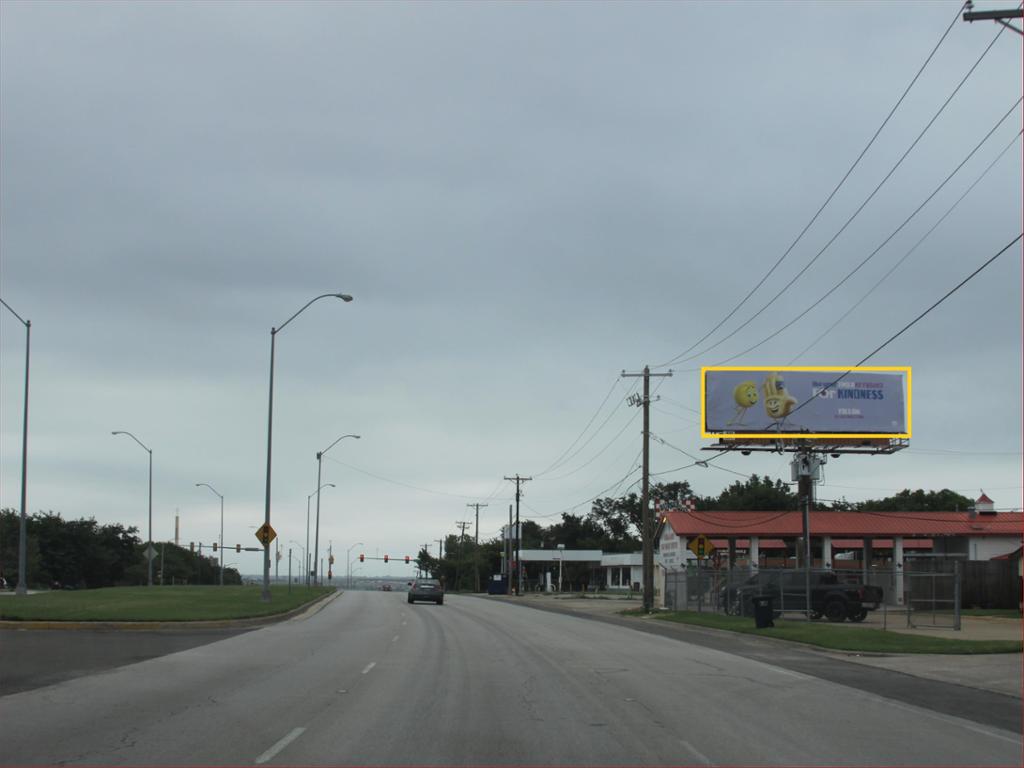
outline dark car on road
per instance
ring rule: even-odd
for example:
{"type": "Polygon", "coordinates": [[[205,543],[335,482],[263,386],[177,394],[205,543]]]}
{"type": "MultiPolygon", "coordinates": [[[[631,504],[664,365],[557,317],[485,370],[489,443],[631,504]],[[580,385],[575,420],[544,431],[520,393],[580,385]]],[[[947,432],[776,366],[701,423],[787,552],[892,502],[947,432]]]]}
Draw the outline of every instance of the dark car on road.
{"type": "Polygon", "coordinates": [[[440,581],[436,579],[422,578],[411,583],[407,600],[411,604],[417,601],[427,601],[434,602],[439,605],[443,605],[444,595],[444,590],[440,581]]]}

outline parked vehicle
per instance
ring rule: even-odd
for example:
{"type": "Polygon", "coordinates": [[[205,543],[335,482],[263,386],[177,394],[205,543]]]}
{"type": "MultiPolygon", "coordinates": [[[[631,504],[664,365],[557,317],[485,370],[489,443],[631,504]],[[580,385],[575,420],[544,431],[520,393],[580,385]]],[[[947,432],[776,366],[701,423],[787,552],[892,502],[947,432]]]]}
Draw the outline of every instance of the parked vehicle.
{"type": "Polygon", "coordinates": [[[421,578],[411,583],[407,599],[408,603],[412,604],[417,601],[429,601],[434,602],[438,605],[442,605],[444,598],[444,590],[440,581],[436,579],[421,578]]]}
{"type": "MultiPolygon", "coordinates": [[[[863,621],[869,612],[878,608],[884,597],[882,588],[858,583],[840,583],[836,574],[824,573],[811,578],[816,582],[811,585],[811,617],[815,619],[824,618],[831,622],[841,622],[848,619],[853,622],[863,621]]],[[[781,615],[782,610],[791,611],[806,611],[806,599],[802,572],[795,571],[793,580],[788,580],[780,587],[778,581],[763,579],[759,576],[753,576],[730,593],[726,587],[720,593],[721,604],[730,614],[753,616],[753,598],[762,594],[772,597],[775,616],[781,615]]]]}

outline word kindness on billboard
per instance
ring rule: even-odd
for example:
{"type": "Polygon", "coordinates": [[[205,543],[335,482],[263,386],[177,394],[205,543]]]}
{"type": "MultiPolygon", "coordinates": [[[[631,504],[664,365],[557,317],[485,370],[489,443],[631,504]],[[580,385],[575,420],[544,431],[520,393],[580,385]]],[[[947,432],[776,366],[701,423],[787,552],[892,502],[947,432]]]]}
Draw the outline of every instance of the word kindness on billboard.
{"type": "Polygon", "coordinates": [[[778,367],[706,367],[701,370],[702,404],[702,436],[724,438],[763,437],[836,437],[909,438],[911,434],[911,367],[778,367]]]}

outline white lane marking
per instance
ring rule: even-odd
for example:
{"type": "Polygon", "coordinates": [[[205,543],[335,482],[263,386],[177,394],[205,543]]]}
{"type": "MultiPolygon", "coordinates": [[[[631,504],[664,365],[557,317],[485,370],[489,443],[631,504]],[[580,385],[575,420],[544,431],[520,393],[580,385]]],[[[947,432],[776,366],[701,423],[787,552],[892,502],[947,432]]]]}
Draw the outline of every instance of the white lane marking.
{"type": "Polygon", "coordinates": [[[305,727],[297,727],[279,741],[255,760],[255,764],[259,765],[267,762],[274,757],[289,744],[301,735],[305,731],[305,727]]]}
{"type": "Polygon", "coordinates": [[[407,623],[404,619],[401,623],[402,626],[406,626],[407,623]]]}
{"type": "Polygon", "coordinates": [[[694,755],[701,762],[706,765],[713,765],[713,761],[694,747],[687,740],[679,739],[680,743],[694,755]]]}
{"type": "Polygon", "coordinates": [[[371,662],[363,669],[361,674],[365,675],[366,674],[370,671],[376,666],[376,662],[371,662]]]}
{"type": "Polygon", "coordinates": [[[399,635],[395,635],[392,640],[392,643],[394,643],[398,641],[399,639],[399,635]]]}

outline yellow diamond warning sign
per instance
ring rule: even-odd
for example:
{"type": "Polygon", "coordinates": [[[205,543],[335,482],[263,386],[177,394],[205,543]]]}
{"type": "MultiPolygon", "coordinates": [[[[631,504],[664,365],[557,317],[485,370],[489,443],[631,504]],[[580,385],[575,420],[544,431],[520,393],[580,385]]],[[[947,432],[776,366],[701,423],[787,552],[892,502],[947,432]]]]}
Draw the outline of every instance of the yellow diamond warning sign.
{"type": "Polygon", "coordinates": [[[265,546],[269,545],[276,537],[276,533],[269,523],[264,523],[255,533],[257,539],[265,546]]]}
{"type": "Polygon", "coordinates": [[[699,558],[708,558],[714,553],[715,548],[710,539],[706,536],[702,534],[695,537],[688,542],[688,547],[693,554],[699,558]]]}

